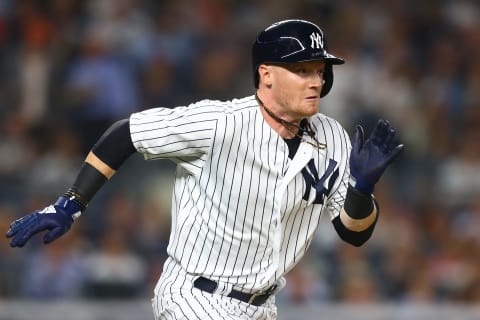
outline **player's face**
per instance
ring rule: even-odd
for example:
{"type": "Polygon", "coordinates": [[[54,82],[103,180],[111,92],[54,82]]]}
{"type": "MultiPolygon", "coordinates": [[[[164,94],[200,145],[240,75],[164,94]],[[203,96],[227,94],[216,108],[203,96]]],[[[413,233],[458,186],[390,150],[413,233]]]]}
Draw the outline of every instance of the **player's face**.
{"type": "Polygon", "coordinates": [[[292,121],[299,121],[304,118],[317,114],[320,101],[320,95],[323,85],[323,76],[325,68],[325,61],[310,61],[277,65],[270,65],[271,71],[271,87],[274,100],[279,112],[288,118],[292,121]]]}

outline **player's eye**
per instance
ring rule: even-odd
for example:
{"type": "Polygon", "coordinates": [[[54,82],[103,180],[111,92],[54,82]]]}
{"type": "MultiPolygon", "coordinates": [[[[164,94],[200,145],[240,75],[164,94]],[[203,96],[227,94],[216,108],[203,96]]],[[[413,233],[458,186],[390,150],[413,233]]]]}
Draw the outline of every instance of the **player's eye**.
{"type": "Polygon", "coordinates": [[[307,73],[307,69],[303,67],[299,67],[295,69],[295,72],[299,74],[305,74],[307,73]]]}

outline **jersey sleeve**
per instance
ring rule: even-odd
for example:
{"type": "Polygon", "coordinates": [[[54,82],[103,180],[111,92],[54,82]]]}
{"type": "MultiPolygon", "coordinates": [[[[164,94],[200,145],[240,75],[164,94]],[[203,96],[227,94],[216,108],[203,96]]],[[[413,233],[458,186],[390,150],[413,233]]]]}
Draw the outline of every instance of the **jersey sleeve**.
{"type": "Polygon", "coordinates": [[[338,163],[339,176],[332,189],[327,201],[327,209],[332,220],[340,214],[340,211],[344,204],[348,187],[350,174],[349,165],[349,157],[351,149],[351,142],[347,132],[337,123],[340,134],[336,138],[341,140],[336,144],[336,148],[334,156],[338,163]]]}
{"type": "Polygon", "coordinates": [[[179,107],[171,109],[167,108],[154,108],[132,114],[130,118],[130,131],[133,144],[136,150],[143,154],[144,158],[148,160],[165,159],[170,159],[191,169],[202,167],[203,158],[211,149],[214,133],[219,111],[197,103],[184,107],[179,107]]]}

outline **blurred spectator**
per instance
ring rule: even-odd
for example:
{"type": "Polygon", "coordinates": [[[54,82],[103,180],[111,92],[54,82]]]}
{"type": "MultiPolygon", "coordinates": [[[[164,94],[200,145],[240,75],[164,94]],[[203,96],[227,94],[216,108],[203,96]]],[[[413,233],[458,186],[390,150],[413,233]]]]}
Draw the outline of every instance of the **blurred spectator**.
{"type": "Polygon", "coordinates": [[[279,301],[303,305],[317,305],[320,303],[328,301],[333,298],[331,296],[331,289],[325,279],[326,275],[325,270],[314,260],[306,256],[286,277],[287,285],[280,293],[278,297],[279,301]]]}
{"type": "Polygon", "coordinates": [[[48,149],[39,153],[37,159],[29,165],[27,176],[25,178],[28,182],[28,188],[26,187],[24,191],[33,194],[42,195],[48,198],[54,197],[59,194],[63,194],[65,186],[73,181],[82,162],[83,156],[80,151],[79,140],[76,134],[70,128],[63,124],[52,123],[42,130],[46,135],[46,144],[48,144],[48,149]]]}
{"type": "Polygon", "coordinates": [[[139,217],[132,201],[129,197],[120,192],[108,198],[102,217],[94,216],[85,217],[87,223],[94,224],[96,233],[92,238],[95,242],[94,250],[89,253],[86,264],[87,268],[87,277],[84,290],[86,296],[92,298],[125,298],[137,296],[143,292],[146,278],[146,264],[140,255],[133,251],[135,247],[135,237],[140,230],[139,217]]]}
{"type": "Polygon", "coordinates": [[[143,260],[130,249],[128,237],[121,230],[113,228],[104,231],[101,241],[99,249],[92,252],[86,259],[87,277],[84,287],[84,295],[89,298],[117,299],[124,298],[134,298],[143,292],[143,287],[145,279],[145,265],[143,260]]]}
{"type": "Polygon", "coordinates": [[[138,230],[134,236],[134,248],[142,257],[146,264],[146,270],[144,291],[143,295],[150,296],[163,269],[163,264],[167,257],[166,251],[170,234],[169,230],[170,226],[169,201],[164,202],[158,201],[158,195],[156,199],[148,198],[143,198],[138,205],[136,226],[138,230]]]}
{"type": "Polygon", "coordinates": [[[336,299],[345,303],[352,303],[356,304],[361,303],[369,303],[372,301],[380,301],[381,297],[375,282],[374,276],[376,273],[376,266],[369,263],[367,259],[365,250],[356,250],[359,248],[348,247],[343,244],[339,246],[338,256],[337,285],[335,286],[336,290],[336,299]]]}
{"type": "Polygon", "coordinates": [[[0,155],[0,176],[7,181],[11,181],[18,177],[33,157],[32,149],[32,145],[29,139],[29,128],[25,120],[18,111],[10,110],[5,110],[5,111],[0,119],[0,155]]]}
{"type": "Polygon", "coordinates": [[[405,277],[406,285],[403,289],[403,301],[407,303],[424,304],[435,302],[437,300],[436,295],[435,287],[431,276],[428,270],[427,266],[422,266],[422,268],[416,269],[412,275],[405,277]]]}
{"type": "MultiPolygon", "coordinates": [[[[214,97],[221,100],[226,99],[230,95],[239,96],[238,88],[243,89],[242,83],[239,83],[237,78],[233,75],[240,72],[239,61],[241,58],[240,53],[234,44],[231,39],[217,38],[211,40],[208,45],[204,44],[199,54],[200,58],[196,65],[195,73],[196,77],[194,83],[196,84],[193,89],[197,97],[203,96],[214,97]]],[[[250,80],[248,85],[251,85],[250,80]]]]}
{"type": "Polygon", "coordinates": [[[130,0],[96,0],[87,2],[87,11],[91,19],[90,24],[97,29],[101,29],[107,46],[118,55],[127,59],[132,65],[141,64],[149,54],[151,49],[152,25],[152,17],[144,7],[146,1],[130,0]]]}
{"type": "Polygon", "coordinates": [[[463,204],[471,202],[480,195],[480,145],[478,142],[480,131],[476,128],[467,128],[463,131],[458,132],[463,133],[456,138],[457,147],[452,154],[441,163],[437,169],[436,178],[436,184],[438,187],[438,200],[447,206],[460,206],[463,204]]]}
{"type": "Polygon", "coordinates": [[[176,101],[180,100],[180,93],[177,86],[175,74],[175,67],[169,59],[161,55],[157,55],[148,59],[145,66],[145,70],[142,76],[142,90],[144,108],[151,107],[168,107],[177,105],[176,101]]]}
{"type": "Polygon", "coordinates": [[[24,297],[29,298],[52,300],[81,297],[82,291],[86,276],[85,264],[85,255],[80,237],[78,237],[78,232],[73,232],[66,241],[59,241],[51,246],[47,246],[42,250],[36,250],[27,257],[24,268],[21,271],[21,290],[24,297]]]}
{"type": "Polygon", "coordinates": [[[460,240],[473,241],[480,249],[480,232],[477,231],[480,230],[480,197],[476,197],[470,202],[464,204],[464,207],[459,209],[454,212],[452,222],[452,232],[454,232],[454,236],[460,240]]]}
{"type": "MultiPolygon", "coordinates": [[[[22,295],[19,284],[21,279],[21,266],[23,255],[21,253],[11,249],[5,241],[0,244],[0,299],[4,299],[12,297],[22,297],[22,295]]],[[[2,204],[0,207],[0,232],[4,233],[8,228],[10,222],[16,218],[15,209],[13,206],[9,206],[2,204]]]]}
{"type": "Polygon", "coordinates": [[[28,125],[19,112],[15,110],[4,110],[0,123],[0,201],[7,203],[18,203],[24,200],[24,196],[20,193],[27,187],[23,183],[23,178],[30,164],[35,158],[35,152],[33,148],[28,125]]]}
{"type": "Polygon", "coordinates": [[[37,123],[46,115],[50,80],[50,63],[49,46],[52,36],[52,26],[47,15],[41,11],[39,5],[34,2],[28,1],[24,1],[19,7],[17,18],[21,29],[21,40],[20,51],[18,55],[19,92],[20,100],[20,108],[24,119],[33,124],[37,123]]]}
{"type": "Polygon", "coordinates": [[[90,24],[87,28],[79,57],[72,63],[70,75],[65,86],[69,93],[70,107],[69,121],[83,137],[85,153],[101,135],[111,123],[127,116],[138,108],[139,101],[137,84],[134,80],[133,67],[115,55],[110,46],[110,40],[108,32],[100,25],[90,24]],[[86,132],[84,128],[89,128],[86,132]]]}

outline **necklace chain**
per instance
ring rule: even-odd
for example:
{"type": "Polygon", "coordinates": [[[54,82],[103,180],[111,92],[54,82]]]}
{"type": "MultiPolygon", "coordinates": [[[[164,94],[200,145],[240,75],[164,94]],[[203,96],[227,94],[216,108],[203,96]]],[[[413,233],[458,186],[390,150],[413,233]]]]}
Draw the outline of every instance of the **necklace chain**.
{"type": "Polygon", "coordinates": [[[315,133],[308,120],[303,121],[305,128],[303,127],[287,121],[279,117],[273,113],[270,109],[266,107],[262,100],[255,93],[255,97],[260,106],[263,107],[269,116],[282,125],[291,133],[295,135],[296,137],[309,144],[319,149],[327,149],[327,144],[319,142],[315,135],[315,133]],[[315,143],[305,139],[302,132],[306,132],[312,139],[315,143]]]}

